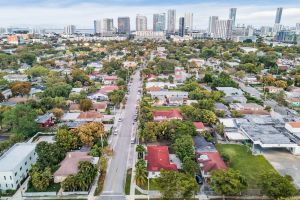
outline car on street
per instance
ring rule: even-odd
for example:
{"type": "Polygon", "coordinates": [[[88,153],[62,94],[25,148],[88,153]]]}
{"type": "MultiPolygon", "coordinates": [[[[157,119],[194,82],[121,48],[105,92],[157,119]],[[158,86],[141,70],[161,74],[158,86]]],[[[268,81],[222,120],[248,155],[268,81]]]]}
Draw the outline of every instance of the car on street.
{"type": "Polygon", "coordinates": [[[116,135],[117,135],[119,130],[117,129],[115,129],[113,134],[116,135]]]}

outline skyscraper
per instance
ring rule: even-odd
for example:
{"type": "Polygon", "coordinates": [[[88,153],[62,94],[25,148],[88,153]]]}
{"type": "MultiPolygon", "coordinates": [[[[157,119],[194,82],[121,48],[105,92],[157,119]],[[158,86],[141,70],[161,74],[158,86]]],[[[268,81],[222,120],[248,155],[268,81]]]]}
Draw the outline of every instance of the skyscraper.
{"type": "Polygon", "coordinates": [[[227,40],[231,39],[232,33],[232,20],[216,20],[216,30],[214,36],[214,38],[217,38],[227,40]]]}
{"type": "Polygon", "coordinates": [[[114,30],[113,23],[113,19],[111,18],[103,18],[105,19],[98,20],[94,20],[94,30],[95,34],[101,34],[101,36],[107,36],[113,34],[114,30]]]}
{"type": "Polygon", "coordinates": [[[300,23],[297,23],[296,26],[296,33],[299,34],[300,32],[300,23]]]}
{"type": "Polygon", "coordinates": [[[215,34],[216,30],[216,21],[218,20],[218,16],[210,16],[209,19],[209,25],[208,32],[212,34],[215,34]]]}
{"type": "Polygon", "coordinates": [[[186,25],[185,24],[185,18],[184,17],[180,17],[179,20],[179,34],[178,32],[179,36],[183,37],[185,34],[186,25]]]}
{"type": "Polygon", "coordinates": [[[138,15],[136,17],[136,31],[146,31],[147,29],[147,18],[146,16],[138,15]]]}
{"type": "Polygon", "coordinates": [[[232,22],[233,27],[235,27],[236,17],[237,8],[230,8],[229,19],[233,21],[232,22]]]}
{"type": "Polygon", "coordinates": [[[101,32],[101,20],[94,20],[94,33],[96,34],[100,34],[101,32]]]}
{"type": "Polygon", "coordinates": [[[130,18],[128,17],[119,17],[118,20],[118,33],[126,34],[130,34],[130,18]]]}
{"type": "Polygon", "coordinates": [[[160,13],[162,14],[154,14],[153,17],[153,31],[165,31],[166,18],[166,14],[164,13],[160,13]]]}
{"type": "Polygon", "coordinates": [[[168,19],[167,28],[167,32],[170,34],[174,34],[176,30],[176,10],[172,9],[170,10],[168,10],[168,19]]]}
{"type": "Polygon", "coordinates": [[[76,28],[75,25],[69,25],[64,28],[64,33],[68,35],[71,35],[75,33],[76,32],[76,28]]]}
{"type": "Polygon", "coordinates": [[[185,26],[186,26],[185,28],[187,29],[188,33],[191,33],[193,29],[193,13],[185,13],[184,22],[185,20],[185,26]]]}
{"type": "Polygon", "coordinates": [[[281,22],[282,13],[283,9],[284,8],[281,7],[277,8],[277,9],[275,21],[275,24],[280,24],[281,22]]]}

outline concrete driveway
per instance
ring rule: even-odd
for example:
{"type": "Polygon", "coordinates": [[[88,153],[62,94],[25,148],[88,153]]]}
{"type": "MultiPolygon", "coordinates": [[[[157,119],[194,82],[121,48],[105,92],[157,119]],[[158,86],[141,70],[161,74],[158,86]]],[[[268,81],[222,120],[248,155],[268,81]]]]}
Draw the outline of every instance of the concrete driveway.
{"type": "Polygon", "coordinates": [[[291,175],[297,188],[300,189],[300,156],[296,156],[292,154],[288,151],[284,149],[271,149],[267,150],[264,150],[263,154],[265,157],[278,172],[282,175],[291,175]]]}

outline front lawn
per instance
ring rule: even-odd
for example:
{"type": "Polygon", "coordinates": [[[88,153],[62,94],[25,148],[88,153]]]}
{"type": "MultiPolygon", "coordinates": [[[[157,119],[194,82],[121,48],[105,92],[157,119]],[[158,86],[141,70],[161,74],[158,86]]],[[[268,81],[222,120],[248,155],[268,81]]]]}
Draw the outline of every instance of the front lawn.
{"type": "MultiPolygon", "coordinates": [[[[152,190],[158,190],[160,189],[158,185],[156,180],[158,179],[149,179],[149,189],[152,190]]],[[[144,190],[148,190],[148,179],[145,184],[146,185],[140,186],[138,186],[144,190]]]]}
{"type": "Polygon", "coordinates": [[[252,155],[250,149],[244,145],[226,144],[219,144],[215,146],[222,155],[224,153],[229,156],[230,160],[229,168],[230,167],[241,172],[241,174],[245,176],[247,179],[249,187],[249,189],[253,189],[258,188],[258,182],[260,174],[261,174],[265,171],[275,171],[275,170],[272,166],[262,155],[258,155],[256,156],[252,155]]]}

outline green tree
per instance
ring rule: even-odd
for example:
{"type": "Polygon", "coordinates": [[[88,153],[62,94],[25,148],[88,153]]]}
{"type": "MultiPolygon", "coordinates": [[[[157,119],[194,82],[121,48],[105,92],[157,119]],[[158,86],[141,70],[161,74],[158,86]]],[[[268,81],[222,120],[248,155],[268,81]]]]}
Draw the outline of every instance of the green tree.
{"type": "Polygon", "coordinates": [[[185,157],[187,158],[184,158],[182,166],[183,171],[186,173],[191,175],[192,176],[196,176],[194,175],[199,174],[200,169],[198,163],[194,162],[196,161],[191,159],[191,158],[185,157]]]}
{"type": "Polygon", "coordinates": [[[31,90],[31,83],[27,82],[15,82],[10,85],[10,88],[13,96],[17,96],[19,95],[23,96],[29,94],[31,90]]]}
{"type": "Polygon", "coordinates": [[[169,171],[161,170],[161,173],[159,178],[157,178],[157,183],[159,187],[159,190],[162,195],[162,198],[165,199],[186,198],[188,199],[192,197],[194,193],[198,190],[198,186],[194,178],[194,177],[191,176],[187,174],[181,173],[174,171],[169,171]]]}
{"type": "Polygon", "coordinates": [[[135,176],[135,180],[138,185],[141,186],[145,185],[145,184],[147,180],[147,173],[146,164],[144,160],[140,159],[136,164],[135,176]]]}
{"type": "Polygon", "coordinates": [[[111,102],[115,105],[119,105],[123,100],[125,96],[125,92],[122,90],[115,90],[113,91],[109,93],[108,92],[108,96],[111,102]]]}
{"type": "Polygon", "coordinates": [[[64,128],[59,128],[56,135],[56,143],[59,147],[63,149],[67,152],[68,151],[73,150],[77,148],[79,144],[79,140],[78,136],[72,133],[66,129],[64,128]]]}
{"type": "Polygon", "coordinates": [[[38,77],[45,76],[49,73],[49,69],[45,67],[38,65],[37,65],[33,67],[28,70],[27,71],[26,73],[30,76],[34,77],[38,77]]]}
{"type": "Polygon", "coordinates": [[[8,110],[3,113],[3,122],[7,127],[11,127],[13,132],[19,134],[26,136],[24,137],[29,137],[31,136],[38,131],[38,127],[36,122],[35,121],[35,120],[37,116],[36,112],[30,106],[22,104],[18,104],[13,108],[9,110],[8,110]]]}
{"type": "Polygon", "coordinates": [[[89,99],[84,99],[80,100],[80,110],[84,111],[84,112],[88,111],[92,108],[93,104],[91,100],[89,99]]]}
{"type": "Polygon", "coordinates": [[[183,158],[188,158],[193,159],[194,157],[194,150],[193,145],[194,145],[192,137],[189,135],[184,135],[176,139],[174,145],[174,149],[176,154],[182,162],[185,159],[183,158]]]}
{"type": "Polygon", "coordinates": [[[30,174],[31,180],[30,180],[32,185],[36,190],[41,192],[46,191],[49,185],[52,178],[51,169],[48,167],[44,168],[46,169],[40,170],[37,166],[33,166],[29,174],[30,174]]]}
{"type": "Polygon", "coordinates": [[[275,199],[282,198],[291,197],[297,194],[298,192],[297,190],[291,181],[289,177],[285,176],[282,176],[276,172],[270,171],[263,173],[260,177],[260,184],[263,192],[270,197],[274,198],[275,199]]]}
{"type": "Polygon", "coordinates": [[[247,188],[247,183],[245,177],[242,176],[239,171],[231,169],[227,169],[229,170],[216,170],[212,172],[211,181],[211,186],[213,190],[219,194],[226,195],[237,195],[239,194],[247,188]]]}
{"type": "Polygon", "coordinates": [[[47,88],[43,93],[45,97],[53,97],[51,98],[60,97],[68,97],[72,89],[72,86],[68,84],[64,83],[55,83],[52,85],[47,87],[47,88]]]}

